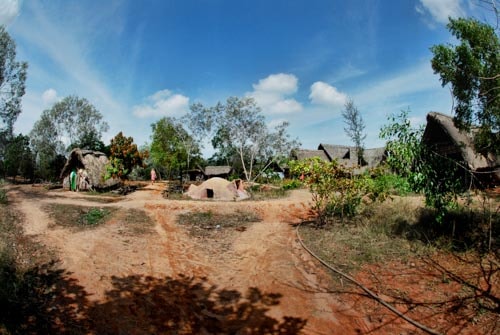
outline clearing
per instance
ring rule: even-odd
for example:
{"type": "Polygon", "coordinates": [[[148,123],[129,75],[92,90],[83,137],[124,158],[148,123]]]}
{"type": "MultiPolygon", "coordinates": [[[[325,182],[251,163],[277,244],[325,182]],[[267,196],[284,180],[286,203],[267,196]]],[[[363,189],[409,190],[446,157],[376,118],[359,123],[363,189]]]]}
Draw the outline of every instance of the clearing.
{"type": "MultiPolygon", "coordinates": [[[[46,191],[30,185],[10,185],[6,187],[11,204],[22,214],[24,233],[43,245],[39,252],[50,254],[56,261],[57,270],[48,270],[57,279],[47,294],[51,306],[44,310],[52,324],[46,326],[49,332],[97,334],[382,334],[420,334],[424,332],[409,324],[366,297],[362,291],[336,279],[300,246],[294,227],[308,216],[311,198],[307,190],[293,190],[289,197],[279,200],[227,202],[172,200],[163,198],[162,194],[165,184],[147,185],[126,196],[110,197],[55,190],[46,191]],[[232,215],[243,212],[255,213],[261,221],[249,223],[243,228],[222,225],[211,229],[208,236],[196,236],[177,221],[178,216],[194,212],[232,215]],[[112,213],[106,223],[81,230],[56,224],[50,208],[58,205],[73,205],[104,209],[109,208],[112,213]]],[[[401,264],[387,264],[387,272],[376,276],[377,266],[368,267],[364,276],[358,273],[357,278],[370,285],[366,272],[385,281],[376,285],[387,287],[394,281],[393,289],[404,290],[405,283],[423,286],[421,280],[432,280],[428,264],[410,262],[404,269],[401,264]]],[[[488,324],[493,328],[476,328],[472,322],[457,323],[456,318],[448,318],[454,311],[443,311],[433,306],[434,315],[422,317],[419,321],[444,333],[469,334],[486,331],[498,332],[498,320],[488,324]]],[[[442,276],[434,285],[437,291],[444,280],[442,276]]],[[[415,306],[399,306],[402,311],[411,311],[415,306]]],[[[25,324],[28,334],[31,326],[25,324]]]]}

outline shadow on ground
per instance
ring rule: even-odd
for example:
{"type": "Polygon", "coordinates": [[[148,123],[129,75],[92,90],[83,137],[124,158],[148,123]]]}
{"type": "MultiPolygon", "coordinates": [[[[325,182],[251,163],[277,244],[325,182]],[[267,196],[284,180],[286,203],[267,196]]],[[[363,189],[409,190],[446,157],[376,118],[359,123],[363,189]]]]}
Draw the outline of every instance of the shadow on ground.
{"type": "Polygon", "coordinates": [[[206,278],[190,278],[180,275],[176,278],[157,278],[137,275],[112,278],[113,288],[106,293],[106,298],[100,302],[90,301],[88,293],[71,277],[71,273],[55,268],[55,264],[50,263],[34,268],[20,276],[11,268],[3,268],[0,274],[2,283],[10,283],[9,293],[0,297],[0,307],[3,311],[0,317],[0,334],[129,334],[298,334],[305,325],[308,320],[292,317],[285,317],[281,320],[277,320],[265,314],[271,307],[280,303],[281,294],[261,292],[258,288],[251,288],[244,293],[233,290],[220,289],[208,283],[206,278]]]}

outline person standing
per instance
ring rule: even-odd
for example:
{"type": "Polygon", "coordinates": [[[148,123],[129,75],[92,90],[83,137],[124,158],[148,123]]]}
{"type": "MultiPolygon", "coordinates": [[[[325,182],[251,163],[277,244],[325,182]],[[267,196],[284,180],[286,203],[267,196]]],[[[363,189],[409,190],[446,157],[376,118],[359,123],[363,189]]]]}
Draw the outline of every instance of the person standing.
{"type": "Polygon", "coordinates": [[[152,167],[151,172],[151,180],[152,184],[154,184],[157,177],[154,167],[153,169],[152,167]]]}
{"type": "Polygon", "coordinates": [[[76,169],[72,169],[71,173],[70,174],[70,190],[72,191],[76,191],[77,187],[77,174],[75,170],[76,169]]]}

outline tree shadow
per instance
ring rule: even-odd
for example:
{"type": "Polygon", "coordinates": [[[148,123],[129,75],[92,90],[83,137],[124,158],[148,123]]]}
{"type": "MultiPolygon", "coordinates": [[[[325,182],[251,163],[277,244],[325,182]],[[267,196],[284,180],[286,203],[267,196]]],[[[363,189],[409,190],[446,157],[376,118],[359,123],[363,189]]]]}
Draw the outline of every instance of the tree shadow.
{"type": "MultiPolygon", "coordinates": [[[[364,286],[375,292],[405,315],[422,324],[443,334],[479,333],[484,334],[498,334],[500,330],[500,288],[497,284],[500,278],[500,268],[493,256],[485,257],[463,257],[459,255],[453,255],[454,259],[442,258],[431,256],[424,257],[412,267],[401,266],[395,269],[376,269],[363,279],[364,286]]],[[[361,333],[395,333],[405,329],[411,330],[413,326],[374,300],[366,293],[353,284],[342,285],[342,287],[335,285],[329,292],[341,297],[346,296],[346,305],[355,310],[362,311],[366,319],[370,321],[370,330],[361,333]]]]}
{"type": "Polygon", "coordinates": [[[0,334],[4,331],[8,334],[74,334],[83,333],[87,327],[86,321],[80,314],[88,303],[87,294],[75,279],[71,278],[71,273],[61,269],[57,269],[55,263],[51,262],[36,266],[22,273],[11,263],[2,262],[2,266],[0,270],[0,283],[2,287],[0,294],[0,334]]]}
{"type": "Polygon", "coordinates": [[[281,321],[266,315],[270,308],[280,303],[281,295],[274,293],[265,293],[256,288],[251,288],[244,293],[233,290],[221,289],[209,283],[207,278],[188,277],[180,275],[176,278],[159,278],[136,275],[112,278],[112,289],[106,292],[105,297],[102,301],[90,301],[89,295],[67,271],[55,268],[53,262],[30,270],[17,279],[14,268],[1,272],[3,283],[14,283],[5,296],[0,296],[0,307],[4,311],[0,317],[0,334],[5,330],[9,334],[215,334],[298,334],[308,321],[300,318],[285,316],[281,321]]]}
{"type": "Polygon", "coordinates": [[[216,286],[209,284],[206,278],[190,278],[179,274],[178,278],[159,278],[138,276],[116,277],[112,278],[113,289],[107,292],[107,302],[96,304],[89,309],[88,314],[98,333],[103,334],[131,333],[138,334],[235,334],[297,334],[305,326],[306,320],[293,317],[285,317],[283,321],[279,321],[265,314],[271,306],[278,305],[281,295],[273,293],[263,293],[257,288],[251,288],[244,294],[235,290],[218,289],[216,286]]]}
{"type": "Polygon", "coordinates": [[[483,253],[490,249],[497,252],[497,258],[499,258],[500,242],[500,213],[492,213],[490,217],[486,212],[478,210],[473,210],[459,209],[451,211],[446,215],[441,223],[436,223],[436,212],[428,208],[421,208],[417,215],[418,219],[416,223],[411,223],[403,219],[401,219],[394,224],[392,228],[392,233],[397,236],[403,237],[409,240],[417,240],[427,243],[431,243],[440,246],[450,247],[451,250],[461,252],[473,249],[483,253]]]}

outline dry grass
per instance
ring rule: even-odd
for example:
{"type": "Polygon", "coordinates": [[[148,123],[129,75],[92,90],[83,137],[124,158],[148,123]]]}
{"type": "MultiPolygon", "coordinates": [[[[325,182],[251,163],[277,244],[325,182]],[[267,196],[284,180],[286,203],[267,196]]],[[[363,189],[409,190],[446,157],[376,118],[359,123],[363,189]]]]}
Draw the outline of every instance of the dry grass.
{"type": "Polygon", "coordinates": [[[217,235],[219,231],[231,229],[233,230],[242,231],[246,229],[249,224],[260,221],[262,219],[252,212],[241,211],[229,214],[222,214],[209,211],[207,212],[192,212],[179,215],[177,223],[187,228],[190,234],[195,237],[209,237],[217,235]]]}
{"type": "Polygon", "coordinates": [[[112,220],[123,226],[122,233],[137,235],[151,232],[154,225],[153,221],[143,210],[131,209],[120,209],[116,207],[103,207],[105,208],[57,204],[48,204],[43,209],[52,217],[54,225],[65,227],[76,230],[91,229],[112,220]]]}
{"type": "Polygon", "coordinates": [[[301,235],[305,242],[316,254],[329,263],[347,271],[358,269],[363,265],[369,263],[385,262],[397,259],[402,260],[420,254],[428,252],[430,247],[419,240],[412,237],[417,233],[411,228],[418,223],[418,214],[421,207],[421,199],[416,197],[409,197],[401,198],[397,197],[382,204],[370,204],[359,215],[352,219],[346,219],[342,222],[338,222],[319,228],[311,225],[301,226],[300,231],[301,235]]]}

